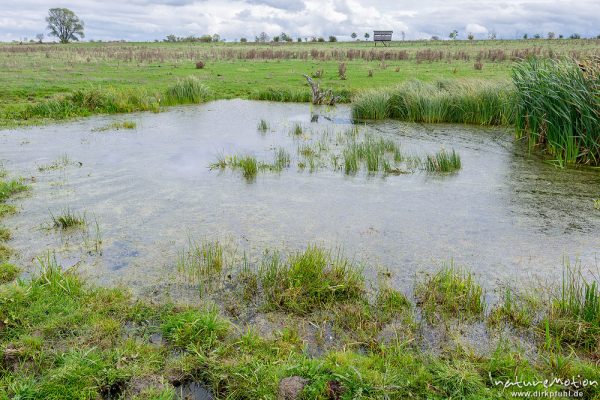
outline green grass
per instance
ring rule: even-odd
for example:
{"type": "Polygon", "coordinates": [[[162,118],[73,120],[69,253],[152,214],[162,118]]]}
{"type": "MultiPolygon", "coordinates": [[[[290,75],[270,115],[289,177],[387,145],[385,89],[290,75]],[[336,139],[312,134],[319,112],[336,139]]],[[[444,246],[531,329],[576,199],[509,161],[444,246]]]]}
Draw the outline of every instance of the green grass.
{"type": "Polygon", "coordinates": [[[163,104],[167,105],[190,104],[198,104],[207,101],[210,97],[210,90],[201,80],[194,76],[190,76],[179,80],[175,83],[167,88],[163,100],[163,104]]]}
{"type": "Polygon", "coordinates": [[[458,171],[461,167],[461,161],[460,156],[454,149],[450,152],[443,149],[435,154],[430,154],[426,156],[425,161],[425,167],[426,171],[433,173],[443,173],[454,172],[458,171]]]}
{"type": "Polygon", "coordinates": [[[0,284],[2,284],[13,281],[20,274],[21,270],[16,266],[12,264],[5,262],[0,262],[0,284]]]}
{"type": "Polygon", "coordinates": [[[483,290],[480,285],[476,282],[472,273],[463,269],[457,268],[451,265],[428,277],[423,281],[419,283],[415,289],[415,295],[420,305],[422,306],[426,316],[432,322],[436,316],[446,317],[449,316],[464,319],[468,319],[474,317],[481,317],[484,311],[485,305],[483,297],[483,290]]]}
{"type": "Polygon", "coordinates": [[[301,123],[294,123],[291,129],[290,130],[290,134],[293,136],[301,136],[303,133],[303,127],[301,123]]]}
{"type": "Polygon", "coordinates": [[[516,126],[518,134],[527,138],[531,146],[541,146],[562,165],[579,163],[583,164],[600,165],[600,68],[591,61],[585,71],[573,60],[541,60],[533,58],[516,65],[512,73],[517,95],[515,99],[517,110],[516,126]]]}
{"type": "Polygon", "coordinates": [[[487,321],[490,326],[500,326],[508,324],[516,328],[527,329],[533,326],[542,305],[538,298],[523,293],[519,293],[510,288],[505,288],[500,301],[490,312],[487,321]]]}
{"type": "Polygon", "coordinates": [[[481,125],[507,125],[512,123],[514,118],[513,102],[514,90],[508,82],[501,82],[477,80],[441,80],[431,83],[413,79],[393,88],[375,89],[363,92],[354,98],[352,104],[352,115],[356,120],[393,118],[413,122],[438,123],[442,122],[476,124],[481,125]]]}
{"type": "MultiPolygon", "coordinates": [[[[307,380],[302,398],[329,398],[332,388],[338,387],[344,398],[407,398],[456,399],[505,398],[508,392],[493,384],[493,380],[537,380],[554,376],[600,379],[594,359],[581,357],[570,351],[563,353],[550,352],[540,345],[535,357],[525,357],[523,350],[510,341],[502,340],[489,352],[471,352],[459,345],[445,348],[442,354],[424,351],[418,334],[408,331],[419,328],[411,319],[411,306],[404,296],[388,286],[382,287],[371,304],[364,295],[362,284],[357,296],[334,296],[344,279],[331,281],[328,290],[311,291],[320,284],[311,282],[306,263],[323,265],[322,258],[336,264],[326,252],[309,248],[290,257],[289,265],[302,265],[301,273],[285,273],[298,283],[287,286],[286,294],[326,295],[325,307],[299,317],[293,309],[277,308],[285,317],[283,326],[267,335],[238,321],[231,321],[207,301],[184,308],[131,297],[125,289],[92,286],[71,271],[64,271],[51,256],[40,259],[40,269],[28,279],[0,283],[0,351],[2,358],[0,381],[0,398],[71,398],[92,399],[101,398],[174,399],[175,385],[182,382],[199,382],[209,388],[216,398],[276,398],[280,380],[297,375],[307,380]],[[335,346],[312,355],[306,350],[315,343],[305,341],[300,328],[304,325],[317,329],[322,324],[333,327],[326,335],[335,335],[335,346]],[[398,326],[391,339],[386,341],[379,334],[385,326],[398,326]],[[151,341],[158,334],[163,340],[151,341]]],[[[600,393],[597,387],[587,387],[584,398],[593,398],[600,393]]],[[[459,304],[467,289],[446,291],[455,295],[459,304]]],[[[227,287],[223,293],[228,297],[237,295],[227,287]]],[[[578,318],[585,318],[586,313],[577,312],[578,318]]],[[[270,319],[278,314],[265,314],[270,319]]],[[[553,386],[550,393],[561,389],[553,386]]],[[[534,387],[522,391],[540,390],[534,387]]]]}
{"type": "Polygon", "coordinates": [[[267,100],[310,102],[311,95],[302,74],[317,70],[324,71],[318,81],[324,89],[330,88],[345,101],[364,90],[389,87],[414,79],[430,82],[442,79],[473,79],[491,81],[508,81],[514,60],[528,56],[553,57],[575,52],[584,57],[597,51],[597,42],[593,40],[523,40],[511,41],[438,41],[394,42],[390,49],[375,49],[372,42],[261,44],[243,43],[196,44],[182,43],[75,43],[65,46],[26,44],[0,44],[0,79],[4,84],[0,91],[0,127],[43,123],[51,120],[77,117],[98,113],[127,112],[141,110],[158,111],[164,103],[164,94],[168,87],[178,80],[193,76],[210,88],[212,97],[219,99],[248,98],[267,100]],[[88,107],[76,99],[61,101],[76,92],[83,94],[94,92],[95,99],[104,99],[100,107],[88,107]],[[481,53],[484,66],[483,70],[474,70],[473,62],[481,53]],[[340,81],[338,71],[340,61],[346,65],[346,79],[340,81]],[[198,59],[205,63],[204,69],[195,69],[198,59]],[[373,76],[368,76],[368,70],[374,71],[373,76]]]}
{"type": "Polygon", "coordinates": [[[590,281],[586,280],[579,269],[567,265],[564,271],[561,289],[553,294],[553,300],[547,316],[541,323],[543,329],[546,329],[548,334],[562,343],[594,352],[600,351],[600,306],[600,290],[596,279],[590,281]]]}
{"type": "Polygon", "coordinates": [[[23,192],[27,190],[27,186],[21,180],[17,180],[13,179],[14,180],[0,180],[0,203],[4,203],[10,197],[16,194],[23,192]]]}
{"type": "Polygon", "coordinates": [[[347,174],[354,174],[358,172],[363,164],[370,175],[380,171],[389,172],[393,170],[392,166],[402,162],[404,158],[399,146],[393,140],[368,135],[361,141],[354,140],[347,143],[342,152],[344,171],[347,174]]]}
{"type": "Polygon", "coordinates": [[[87,222],[85,214],[81,214],[71,211],[68,207],[58,215],[51,214],[51,226],[56,229],[66,230],[73,228],[86,228],[87,222]]]}
{"type": "Polygon", "coordinates": [[[289,167],[291,162],[291,157],[289,153],[285,148],[280,147],[276,149],[275,148],[275,152],[273,165],[273,169],[279,171],[289,167]]]}
{"type": "Polygon", "coordinates": [[[11,234],[9,229],[4,227],[0,225],[0,242],[5,241],[7,241],[11,239],[11,234]]]}
{"type": "Polygon", "coordinates": [[[338,255],[334,255],[329,251],[314,245],[309,247],[304,251],[298,252],[285,259],[276,253],[263,262],[259,275],[261,283],[265,293],[268,306],[274,309],[281,309],[301,314],[306,313],[326,304],[360,298],[364,291],[364,280],[359,268],[350,261],[338,255]]]}
{"type": "Polygon", "coordinates": [[[229,267],[223,245],[218,241],[205,241],[197,242],[191,239],[186,248],[179,252],[177,263],[177,270],[194,282],[198,283],[201,291],[206,288],[210,288],[221,281],[222,275],[229,267]]]}

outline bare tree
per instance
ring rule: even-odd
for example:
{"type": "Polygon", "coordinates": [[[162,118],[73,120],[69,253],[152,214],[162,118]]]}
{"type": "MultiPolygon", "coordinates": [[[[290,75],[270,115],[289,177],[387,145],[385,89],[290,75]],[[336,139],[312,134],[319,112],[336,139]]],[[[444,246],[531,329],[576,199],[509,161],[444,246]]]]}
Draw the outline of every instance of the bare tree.
{"type": "Polygon", "coordinates": [[[69,43],[70,40],[77,41],[84,36],[84,22],[77,17],[73,11],[65,8],[53,8],[49,10],[49,14],[46,20],[48,24],[47,28],[50,32],[50,36],[55,36],[59,39],[61,43],[69,43]]]}
{"type": "Polygon", "coordinates": [[[37,35],[36,33],[36,38],[38,41],[38,43],[42,43],[43,42],[44,34],[42,33],[38,33],[37,35]]]}

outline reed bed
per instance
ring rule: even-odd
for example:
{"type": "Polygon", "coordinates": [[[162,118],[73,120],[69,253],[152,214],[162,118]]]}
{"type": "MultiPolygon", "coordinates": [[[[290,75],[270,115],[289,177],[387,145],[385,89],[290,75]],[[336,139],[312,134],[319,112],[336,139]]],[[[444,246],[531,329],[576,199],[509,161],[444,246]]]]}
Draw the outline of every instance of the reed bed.
{"type": "Polygon", "coordinates": [[[194,76],[190,76],[179,80],[177,82],[167,88],[164,97],[164,105],[190,104],[198,104],[207,101],[210,97],[210,90],[201,80],[194,76]]]}
{"type": "Polygon", "coordinates": [[[517,109],[515,123],[518,135],[527,138],[531,146],[541,146],[562,165],[579,163],[583,164],[600,165],[600,63],[598,59],[579,65],[572,60],[543,60],[531,58],[516,65],[513,70],[513,81],[516,88],[515,104],[517,109]]]}
{"type": "Polygon", "coordinates": [[[355,119],[380,119],[391,118],[414,122],[437,123],[447,122],[452,123],[462,123],[484,125],[510,125],[514,120],[512,101],[514,95],[512,86],[509,82],[497,83],[474,80],[439,81],[432,83],[428,83],[412,79],[392,89],[377,89],[365,91],[354,98],[352,105],[352,114],[355,119]]]}

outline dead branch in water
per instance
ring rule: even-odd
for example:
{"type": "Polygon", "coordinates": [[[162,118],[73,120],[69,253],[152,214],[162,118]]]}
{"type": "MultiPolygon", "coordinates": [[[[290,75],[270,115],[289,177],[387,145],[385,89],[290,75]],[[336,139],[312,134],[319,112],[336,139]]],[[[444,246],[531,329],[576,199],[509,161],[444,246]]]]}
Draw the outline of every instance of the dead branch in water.
{"type": "Polygon", "coordinates": [[[312,103],[316,105],[320,105],[324,104],[329,105],[334,105],[339,100],[339,96],[334,96],[332,89],[323,90],[320,88],[319,83],[315,82],[309,75],[303,74],[311,88],[312,94],[312,103]]]}

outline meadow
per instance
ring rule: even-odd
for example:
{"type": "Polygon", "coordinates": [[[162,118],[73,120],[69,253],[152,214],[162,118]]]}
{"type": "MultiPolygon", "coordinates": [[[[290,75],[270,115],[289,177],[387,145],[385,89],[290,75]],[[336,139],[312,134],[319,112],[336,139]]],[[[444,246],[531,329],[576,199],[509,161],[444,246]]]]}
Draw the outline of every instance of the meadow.
{"type": "MultiPolygon", "coordinates": [[[[29,107],[80,91],[108,92],[138,99],[128,103],[127,107],[99,110],[94,112],[121,112],[133,110],[156,110],[161,104],[148,104],[147,97],[157,97],[179,80],[193,76],[207,86],[213,99],[242,98],[283,101],[310,101],[310,92],[302,75],[306,73],[316,78],[322,86],[341,94],[341,101],[348,102],[356,94],[367,89],[391,87],[412,79],[429,82],[445,79],[474,79],[503,84],[511,79],[511,68],[515,60],[531,56],[550,58],[565,56],[582,58],[600,54],[599,40],[516,40],[512,41],[439,41],[393,42],[390,47],[374,47],[372,42],[302,43],[259,44],[249,43],[76,43],[67,45],[45,44],[0,44],[0,80],[4,83],[0,89],[0,127],[42,123],[49,119],[64,118],[66,114],[54,111],[39,115],[24,112],[29,107]],[[343,80],[339,72],[342,62],[345,70],[343,80]],[[204,68],[196,69],[197,61],[202,61],[204,68]]],[[[90,114],[78,110],[73,116],[90,114]]]]}

